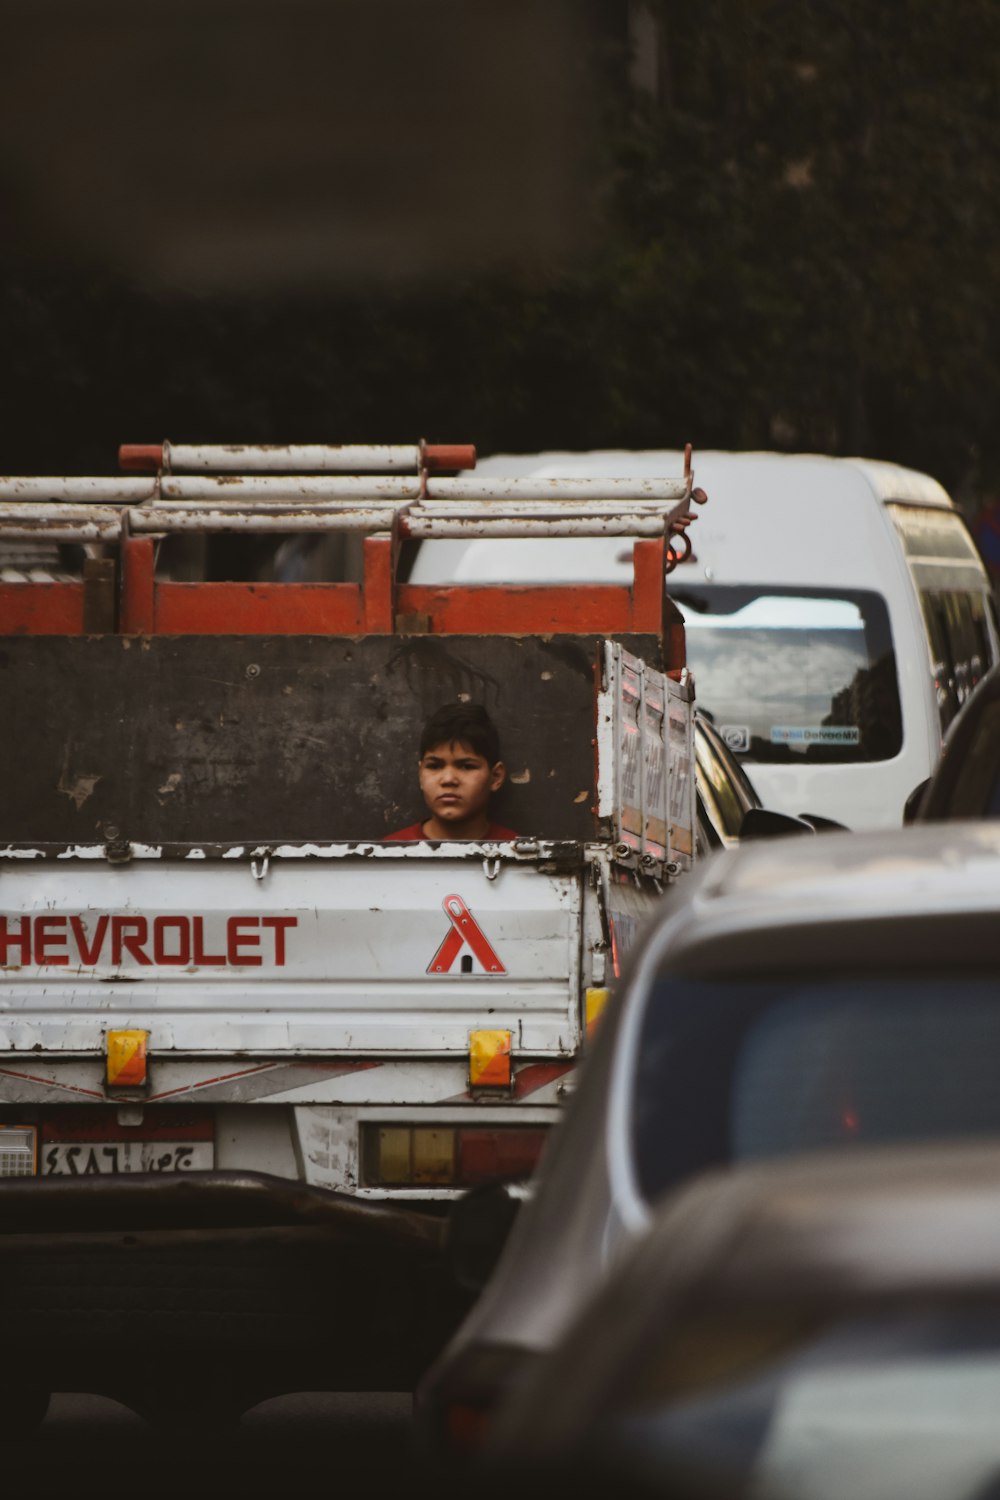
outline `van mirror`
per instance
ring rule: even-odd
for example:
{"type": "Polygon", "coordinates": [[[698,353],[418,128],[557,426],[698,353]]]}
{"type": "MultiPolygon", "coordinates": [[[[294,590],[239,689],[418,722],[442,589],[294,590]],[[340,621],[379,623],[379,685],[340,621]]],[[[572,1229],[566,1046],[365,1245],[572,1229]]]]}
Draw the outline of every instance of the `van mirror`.
{"type": "Polygon", "coordinates": [[[770,809],[755,807],[747,810],[740,827],[739,837],[741,842],[750,839],[781,837],[793,834],[812,834],[816,831],[809,823],[800,818],[770,809]]]}
{"type": "Polygon", "coordinates": [[[809,824],[815,832],[840,831],[849,831],[848,827],[836,820],[812,813],[804,812],[798,816],[804,821],[809,824]]]}
{"type": "Polygon", "coordinates": [[[529,1195],[529,1185],[523,1181],[489,1183],[471,1190],[455,1202],[449,1216],[445,1241],[447,1265],[457,1284],[465,1290],[479,1292],[485,1287],[499,1259],[522,1203],[529,1195]]]}

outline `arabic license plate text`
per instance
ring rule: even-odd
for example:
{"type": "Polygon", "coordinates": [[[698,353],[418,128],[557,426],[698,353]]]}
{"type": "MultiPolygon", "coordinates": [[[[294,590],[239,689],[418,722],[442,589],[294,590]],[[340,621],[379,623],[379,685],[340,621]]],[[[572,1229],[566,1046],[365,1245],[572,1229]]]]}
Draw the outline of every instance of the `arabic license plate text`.
{"type": "Polygon", "coordinates": [[[211,1141],[173,1143],[161,1140],[132,1140],[134,1141],[75,1142],[49,1143],[41,1147],[39,1165],[40,1175],[96,1175],[138,1172],[177,1172],[212,1169],[214,1162],[214,1149],[211,1141]]]}

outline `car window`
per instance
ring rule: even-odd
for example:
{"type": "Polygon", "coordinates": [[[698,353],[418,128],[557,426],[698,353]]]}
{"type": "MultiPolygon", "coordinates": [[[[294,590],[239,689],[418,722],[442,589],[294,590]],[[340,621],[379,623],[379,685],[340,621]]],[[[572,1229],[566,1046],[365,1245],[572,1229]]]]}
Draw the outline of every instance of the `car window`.
{"type": "Polygon", "coordinates": [[[732,753],[751,762],[821,761],[835,763],[889,759],[898,754],[902,743],[901,715],[894,653],[885,601],[874,592],[704,585],[696,588],[675,586],[671,594],[685,618],[688,660],[697,681],[698,696],[732,753]]]}
{"type": "Polygon", "coordinates": [[[931,650],[931,665],[935,693],[942,730],[946,728],[989,667],[993,658],[987,619],[988,606],[985,596],[937,587],[931,581],[918,590],[931,650]]]}
{"type": "Polygon", "coordinates": [[[942,730],[946,728],[974,687],[996,659],[994,617],[978,554],[961,517],[949,511],[894,504],[886,507],[900,538],[918,594],[929,644],[932,675],[942,730]]]}
{"type": "Polygon", "coordinates": [[[716,810],[710,804],[699,787],[696,796],[696,857],[703,857],[725,846],[718,830],[719,819],[716,810]]]}
{"type": "Polygon", "coordinates": [[[1000,1006],[995,976],[944,971],[907,974],[849,972],[835,977],[782,975],[750,982],[663,976],[653,988],[642,1020],[636,1055],[630,1127],[632,1149],[640,1190],[650,1202],[682,1178],[707,1166],[865,1142],[909,1141],[1000,1133],[1000,1006]]]}
{"type": "Polygon", "coordinates": [[[724,839],[738,839],[747,808],[758,804],[737,762],[726,758],[725,750],[717,745],[704,725],[699,725],[695,734],[695,749],[700,791],[709,819],[724,839]]]}

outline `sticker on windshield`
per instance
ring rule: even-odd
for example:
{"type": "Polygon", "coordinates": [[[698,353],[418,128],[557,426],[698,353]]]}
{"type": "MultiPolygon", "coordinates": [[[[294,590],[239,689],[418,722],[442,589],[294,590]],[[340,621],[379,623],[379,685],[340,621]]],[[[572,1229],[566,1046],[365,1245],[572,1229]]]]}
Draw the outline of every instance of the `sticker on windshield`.
{"type": "Polygon", "coordinates": [[[842,726],[821,725],[817,726],[772,726],[770,737],[772,744],[806,745],[814,744],[833,745],[858,745],[860,741],[860,729],[855,726],[842,726]]]}
{"type": "Polygon", "coordinates": [[[719,726],[719,731],[728,748],[735,753],[750,751],[750,726],[727,724],[719,726]]]}

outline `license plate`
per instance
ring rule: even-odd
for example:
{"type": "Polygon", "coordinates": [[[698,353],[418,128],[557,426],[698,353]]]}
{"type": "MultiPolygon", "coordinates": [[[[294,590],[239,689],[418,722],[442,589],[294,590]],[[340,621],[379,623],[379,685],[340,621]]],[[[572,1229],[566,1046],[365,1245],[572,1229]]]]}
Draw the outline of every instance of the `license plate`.
{"type": "Polygon", "coordinates": [[[203,1141],[171,1142],[162,1140],[80,1142],[43,1144],[39,1153],[39,1175],[108,1175],[139,1172],[175,1172],[211,1170],[214,1163],[214,1143],[203,1141]]]}

